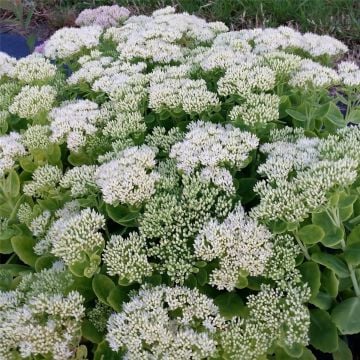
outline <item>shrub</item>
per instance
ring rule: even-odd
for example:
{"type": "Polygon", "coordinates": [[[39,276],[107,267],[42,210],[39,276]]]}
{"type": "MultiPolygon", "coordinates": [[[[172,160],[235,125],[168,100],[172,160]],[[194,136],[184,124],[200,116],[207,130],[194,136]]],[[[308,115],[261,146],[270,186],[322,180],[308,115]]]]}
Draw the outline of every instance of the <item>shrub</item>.
{"type": "Polygon", "coordinates": [[[300,33],[287,27],[231,31],[221,22],[208,22],[188,13],[178,14],[170,7],[155,11],[151,16],[120,17],[118,26],[103,19],[95,24],[79,21],[84,27],[60,29],[44,44],[44,55],[33,55],[18,61],[0,52],[0,199],[0,254],[0,354],[3,359],[23,358],[38,359],[239,359],[315,359],[313,352],[333,353],[334,358],[348,359],[350,355],[346,336],[359,333],[360,299],[359,278],[360,204],[359,193],[360,145],[359,68],[350,62],[332,66],[348,48],[332,37],[300,33]]]}

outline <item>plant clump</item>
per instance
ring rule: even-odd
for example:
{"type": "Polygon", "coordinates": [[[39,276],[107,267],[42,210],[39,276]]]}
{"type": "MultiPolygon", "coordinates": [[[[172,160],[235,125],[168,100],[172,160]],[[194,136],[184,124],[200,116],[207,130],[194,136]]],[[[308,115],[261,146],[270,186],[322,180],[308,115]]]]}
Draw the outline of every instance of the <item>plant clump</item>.
{"type": "Polygon", "coordinates": [[[93,359],[208,359],[251,360],[314,359],[320,352],[331,354],[336,359],[350,359],[351,335],[360,333],[360,325],[354,320],[360,316],[360,191],[360,101],[360,68],[353,62],[338,62],[348,47],[330,36],[302,33],[287,27],[230,31],[223,22],[209,22],[188,13],[176,13],[173,7],[160,8],[148,16],[129,16],[129,11],[116,5],[83,11],[76,20],[77,27],[59,29],[44,45],[44,54],[33,54],[19,61],[0,52],[0,358],[40,360],[93,359]]]}

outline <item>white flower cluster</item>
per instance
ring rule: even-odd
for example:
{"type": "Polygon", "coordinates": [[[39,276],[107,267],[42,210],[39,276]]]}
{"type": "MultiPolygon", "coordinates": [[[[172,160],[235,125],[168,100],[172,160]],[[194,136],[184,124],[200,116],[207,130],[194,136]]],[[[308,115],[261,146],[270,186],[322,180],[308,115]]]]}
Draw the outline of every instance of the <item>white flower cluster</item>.
{"type": "MultiPolygon", "coordinates": [[[[341,151],[344,146],[345,140],[338,145],[343,156],[321,155],[325,146],[331,155],[331,145],[327,145],[328,139],[308,138],[304,136],[296,137],[292,140],[279,140],[262,146],[261,150],[268,155],[267,161],[258,168],[259,173],[266,176],[268,180],[262,180],[257,183],[254,189],[260,196],[260,204],[251,210],[254,217],[268,221],[275,220],[281,220],[289,222],[298,222],[303,220],[311,213],[326,203],[330,191],[336,188],[350,185],[355,181],[357,174],[356,170],[358,166],[358,156],[351,157],[351,154],[346,154],[341,151]]],[[[358,144],[359,140],[354,135],[352,144],[358,144]]],[[[334,138],[330,138],[331,143],[337,142],[334,138]]]]}
{"type": "Polygon", "coordinates": [[[306,33],[302,35],[301,33],[289,27],[283,26],[276,28],[269,28],[261,29],[259,28],[239,31],[239,38],[247,41],[253,44],[253,52],[258,54],[267,53],[279,50],[291,50],[293,49],[302,50],[308,53],[313,57],[319,57],[324,55],[329,56],[336,56],[347,52],[348,48],[343,43],[332,37],[328,36],[323,36],[311,33],[306,33]]]}
{"type": "Polygon", "coordinates": [[[99,50],[92,50],[89,55],[81,56],[78,62],[81,66],[77,71],[73,72],[67,80],[68,84],[75,85],[84,82],[92,86],[93,91],[101,91],[110,94],[114,93],[120,87],[132,86],[139,85],[143,85],[147,83],[147,78],[140,73],[146,68],[146,64],[141,62],[133,64],[128,62],[124,62],[120,60],[116,60],[112,57],[103,55],[99,50]]]}
{"type": "Polygon", "coordinates": [[[353,87],[357,87],[360,86],[360,69],[358,65],[353,62],[349,62],[346,61],[342,62],[338,65],[338,71],[340,78],[341,76],[342,81],[345,86],[353,87]]]}
{"type": "Polygon", "coordinates": [[[151,147],[155,147],[163,151],[168,153],[173,145],[178,142],[180,142],[183,138],[183,133],[177,128],[172,128],[168,131],[162,127],[155,127],[152,131],[152,133],[147,135],[145,140],[147,144],[151,147]]]}
{"type": "Polygon", "coordinates": [[[100,117],[100,111],[97,103],[87,100],[76,100],[74,101],[67,101],[62,103],[60,107],[55,108],[50,112],[49,117],[51,121],[50,126],[51,132],[50,141],[58,143],[66,142],[69,149],[76,152],[83,146],[85,145],[87,136],[95,134],[97,130],[96,126],[100,117]]]}
{"type": "Polygon", "coordinates": [[[10,77],[10,73],[11,74],[16,63],[16,59],[10,56],[4,52],[0,51],[0,79],[5,76],[10,77]]]}
{"type": "Polygon", "coordinates": [[[99,26],[86,26],[79,28],[73,28],[65,27],[57,31],[45,42],[44,49],[44,55],[51,59],[64,59],[73,56],[82,50],[91,49],[95,47],[99,44],[100,36],[102,32],[102,28],[99,26]]]}
{"type": "Polygon", "coordinates": [[[20,223],[28,225],[30,224],[34,217],[31,205],[26,202],[25,202],[21,204],[20,205],[17,211],[17,217],[20,223]]]}
{"type": "Polygon", "coordinates": [[[178,79],[167,79],[157,83],[151,83],[149,91],[149,107],[156,112],[160,112],[165,109],[179,111],[183,110],[185,113],[192,114],[200,114],[220,106],[219,100],[216,94],[208,90],[206,84],[205,80],[193,80],[186,78],[178,79]]]}
{"type": "Polygon", "coordinates": [[[109,320],[107,338],[111,348],[116,351],[123,346],[126,350],[126,358],[131,359],[163,358],[174,359],[206,359],[215,354],[217,344],[214,334],[223,321],[219,314],[217,306],[208,298],[196,289],[190,289],[183,287],[169,287],[160,286],[153,288],[141,288],[139,294],[135,296],[127,303],[123,305],[123,312],[111,315],[109,320]],[[176,310],[180,310],[179,315],[175,315],[176,310]]]}
{"type": "Polygon", "coordinates": [[[11,360],[17,355],[23,358],[42,356],[50,356],[55,360],[65,360],[74,357],[74,344],[78,344],[80,337],[81,321],[85,314],[85,309],[83,305],[84,299],[78,292],[71,292],[66,296],[59,294],[52,295],[41,293],[31,298],[23,304],[21,304],[21,294],[14,292],[0,292],[0,357],[5,360],[11,360]]]}
{"type": "Polygon", "coordinates": [[[50,129],[48,125],[34,125],[28,127],[24,133],[22,134],[21,141],[25,147],[29,150],[40,149],[45,150],[50,144],[49,135],[50,137],[50,129]]]}
{"type": "Polygon", "coordinates": [[[218,220],[213,219],[201,229],[194,243],[195,256],[206,261],[211,261],[215,259],[219,259],[219,268],[214,270],[210,276],[210,284],[215,285],[219,290],[225,289],[231,291],[238,286],[239,277],[249,275],[254,276],[263,275],[267,262],[272,255],[272,236],[269,230],[265,226],[261,225],[246,215],[242,206],[238,205],[227,217],[221,224],[218,220]]]}
{"type": "Polygon", "coordinates": [[[260,293],[256,295],[249,295],[247,304],[250,311],[250,318],[254,319],[254,322],[259,323],[266,324],[272,336],[279,337],[285,327],[285,335],[282,339],[286,345],[291,346],[295,344],[307,345],[309,341],[308,329],[310,324],[310,317],[308,309],[302,304],[310,298],[310,290],[307,285],[303,285],[296,287],[289,286],[286,290],[273,289],[265,285],[260,293]]]}
{"type": "Polygon", "coordinates": [[[156,151],[145,145],[138,147],[131,147],[126,149],[119,154],[116,159],[110,161],[100,166],[96,172],[95,176],[95,180],[101,191],[105,202],[109,204],[120,204],[138,205],[150,198],[155,192],[155,184],[159,177],[156,171],[150,171],[155,167],[156,163],[155,159],[156,151]]]}
{"type": "Polygon", "coordinates": [[[78,16],[75,21],[76,25],[81,26],[99,25],[104,28],[119,25],[129,17],[130,11],[123,7],[119,7],[117,4],[112,6],[101,6],[94,9],[86,9],[81,12],[78,16]]]}
{"type": "Polygon", "coordinates": [[[26,151],[24,147],[21,143],[21,135],[16,132],[12,132],[7,135],[0,136],[0,177],[4,176],[5,173],[13,168],[15,164],[15,162],[18,157],[26,155],[26,151]]]}
{"type": "Polygon", "coordinates": [[[302,58],[300,56],[293,54],[280,51],[276,51],[272,52],[266,53],[262,55],[262,63],[272,69],[276,74],[277,78],[281,78],[288,77],[291,73],[295,71],[300,67],[302,58]]]}
{"type": "Polygon", "coordinates": [[[233,192],[232,176],[226,167],[227,165],[236,169],[240,169],[245,166],[248,159],[250,151],[256,149],[258,142],[258,138],[254,135],[248,132],[242,131],[230,125],[223,126],[219,124],[207,123],[200,121],[189,124],[187,132],[183,141],[173,145],[170,152],[170,158],[176,159],[178,169],[189,175],[193,173],[200,168],[200,173],[204,180],[211,180],[216,184],[229,192],[233,192]]]}
{"type": "Polygon", "coordinates": [[[140,236],[135,232],[131,232],[126,239],[119,235],[115,235],[111,236],[110,240],[107,244],[103,254],[103,259],[107,269],[107,273],[110,275],[118,275],[120,280],[130,282],[128,283],[137,282],[141,283],[144,277],[151,275],[152,271],[152,267],[148,260],[146,252],[146,242],[144,238],[140,236]]]}
{"type": "Polygon", "coordinates": [[[95,306],[88,311],[87,316],[89,320],[99,332],[103,332],[106,328],[108,319],[113,312],[112,308],[98,301],[96,301],[95,306]]]}
{"type": "MultiPolygon", "coordinates": [[[[34,252],[38,255],[42,255],[51,253],[52,247],[52,241],[54,237],[58,236],[64,229],[62,225],[67,223],[67,221],[76,215],[80,214],[80,208],[79,203],[75,200],[68,202],[61,208],[55,211],[55,214],[49,220],[45,227],[40,230],[46,230],[45,235],[38,238],[38,242],[34,245],[34,252]]],[[[26,222],[24,223],[28,224],[35,219],[33,214],[32,216],[29,214],[25,217],[26,222]],[[27,219],[26,218],[30,218],[30,221],[27,219]]],[[[43,213],[39,215],[39,218],[44,217],[45,213],[44,211],[43,213]]],[[[27,209],[23,209],[24,213],[27,209]]]]}
{"type": "Polygon", "coordinates": [[[29,225],[29,228],[32,233],[35,237],[41,237],[45,235],[47,228],[49,225],[51,217],[51,212],[47,210],[43,212],[43,213],[36,217],[32,219],[29,225]]]}
{"type": "Polygon", "coordinates": [[[55,261],[51,267],[43,269],[36,273],[29,273],[22,275],[21,280],[16,289],[17,292],[24,292],[24,299],[30,299],[35,296],[42,294],[48,294],[50,295],[67,293],[71,287],[74,281],[72,276],[67,270],[63,262],[59,261],[55,261]]]}
{"type": "Polygon", "coordinates": [[[117,50],[120,55],[120,59],[126,60],[139,59],[151,61],[157,63],[169,64],[173,61],[182,61],[186,54],[187,48],[183,46],[184,40],[194,45],[198,45],[212,41],[218,33],[227,31],[227,27],[222,23],[216,22],[212,23],[208,23],[204,20],[192,15],[186,13],[180,14],[175,14],[175,9],[171,7],[156,11],[150,16],[142,16],[132,17],[125,22],[125,25],[120,28],[109,28],[105,34],[105,38],[114,40],[118,45],[117,50]]]}
{"type": "Polygon", "coordinates": [[[308,59],[301,60],[301,65],[298,71],[295,72],[291,77],[289,81],[290,85],[295,87],[302,88],[313,87],[318,88],[329,87],[333,85],[337,85],[340,81],[340,78],[336,71],[331,68],[321,65],[318,63],[308,59]]]}
{"type": "Polygon", "coordinates": [[[42,82],[51,80],[56,74],[57,69],[55,65],[51,64],[49,60],[37,53],[34,53],[30,55],[17,61],[11,73],[11,77],[19,80],[25,83],[42,82]]]}
{"type": "Polygon", "coordinates": [[[98,166],[92,165],[81,165],[68,170],[60,180],[60,186],[67,189],[70,189],[72,197],[80,197],[88,194],[92,191],[97,190],[97,186],[95,182],[95,174],[98,166]]]}
{"type": "Polygon", "coordinates": [[[115,120],[108,121],[105,126],[103,130],[103,134],[114,139],[125,139],[131,135],[134,135],[146,132],[146,126],[144,122],[144,119],[140,112],[136,111],[137,112],[121,113],[117,114],[115,120]]]}
{"type": "Polygon", "coordinates": [[[73,282],[72,276],[66,271],[63,263],[55,262],[51,268],[42,270],[40,272],[23,274],[16,289],[11,291],[0,291],[0,358],[6,360],[17,358],[50,357],[55,360],[64,360],[73,358],[81,336],[81,322],[85,314],[84,299],[77,291],[67,293],[73,282]]]}
{"type": "Polygon", "coordinates": [[[288,276],[295,275],[296,271],[296,257],[300,254],[301,250],[294,240],[292,236],[288,234],[281,234],[273,237],[272,256],[268,260],[266,264],[265,272],[265,276],[273,279],[279,282],[284,279],[288,276]]]}
{"type": "Polygon", "coordinates": [[[21,90],[21,86],[15,82],[6,82],[2,84],[0,84],[0,109],[5,112],[8,113],[8,109],[17,93],[21,90]]]}
{"type": "Polygon", "coordinates": [[[159,260],[155,267],[162,273],[166,273],[174,282],[182,284],[193,271],[195,260],[192,243],[194,239],[202,227],[213,217],[225,218],[232,208],[232,199],[228,194],[219,188],[203,181],[199,176],[184,176],[180,179],[171,169],[175,169],[170,165],[165,170],[162,175],[166,180],[159,179],[159,187],[164,189],[164,192],[159,191],[152,197],[146,205],[144,213],[140,221],[140,234],[146,238],[149,257],[153,257],[159,260]]]}
{"type": "Polygon", "coordinates": [[[244,40],[238,38],[238,32],[232,32],[221,33],[215,38],[211,47],[202,49],[199,54],[195,55],[195,61],[199,63],[201,68],[205,71],[210,71],[220,69],[225,70],[232,66],[238,65],[254,58],[251,54],[251,46],[244,40]]]}
{"type": "Polygon", "coordinates": [[[105,218],[100,214],[89,208],[87,208],[79,212],[71,212],[66,216],[61,216],[58,220],[54,221],[46,235],[46,241],[52,245],[51,253],[63,260],[66,265],[74,265],[75,263],[84,261],[86,258],[90,258],[90,262],[91,264],[93,254],[100,254],[104,246],[104,239],[99,230],[105,226],[105,218]]]}
{"type": "Polygon", "coordinates": [[[85,55],[79,58],[78,62],[81,66],[78,70],[74,71],[67,79],[67,83],[71,85],[82,83],[80,82],[92,83],[94,80],[103,75],[104,71],[113,63],[113,58],[108,56],[103,56],[101,52],[97,50],[91,50],[90,55],[85,55]]]}
{"type": "Polygon", "coordinates": [[[279,111],[280,99],[277,95],[262,93],[258,94],[252,93],[248,94],[243,104],[236,106],[230,111],[229,116],[230,120],[236,123],[243,123],[250,127],[254,127],[264,125],[269,122],[273,121],[278,120],[279,116],[279,111]]]}
{"type": "Polygon", "coordinates": [[[51,109],[56,98],[57,93],[54,87],[48,85],[40,86],[30,86],[28,85],[23,87],[19,93],[15,97],[12,103],[9,108],[9,112],[23,118],[27,118],[31,119],[36,117],[36,116],[48,113],[51,109]]]}
{"type": "MultiPolygon", "coordinates": [[[[127,92],[130,88],[140,88],[141,90],[146,92],[144,87],[148,82],[146,75],[140,73],[145,66],[141,64],[137,65],[128,65],[128,63],[124,63],[126,64],[114,65],[106,69],[105,69],[99,78],[95,80],[92,86],[92,90],[98,92],[103,92],[110,95],[110,97],[116,97],[117,93],[127,92]]],[[[136,94],[139,91],[135,91],[136,94]]]]}
{"type": "Polygon", "coordinates": [[[218,86],[218,93],[223,96],[234,95],[234,94],[246,97],[252,92],[265,92],[274,88],[276,79],[276,74],[269,66],[254,64],[251,62],[235,66],[232,66],[227,69],[224,76],[220,78],[217,84],[218,86]]]}
{"type": "Polygon", "coordinates": [[[253,47],[253,51],[258,54],[267,53],[274,51],[281,50],[286,50],[290,48],[301,48],[304,42],[303,41],[302,34],[289,27],[281,26],[277,28],[266,28],[264,29],[258,28],[240,31],[240,37],[254,44],[253,47]]]}
{"type": "Polygon", "coordinates": [[[37,168],[32,175],[32,180],[24,185],[23,190],[24,194],[28,196],[41,197],[45,197],[49,192],[54,191],[56,187],[60,181],[62,177],[62,171],[59,167],[47,164],[37,168]]]}
{"type": "Polygon", "coordinates": [[[305,33],[303,36],[303,42],[302,49],[310,53],[311,56],[316,57],[325,56],[323,55],[330,56],[335,56],[340,55],[347,52],[348,50],[347,46],[338,40],[330,36],[326,35],[319,35],[312,33],[305,33]]]}
{"type": "Polygon", "coordinates": [[[264,357],[270,348],[278,341],[282,341],[284,345],[289,347],[296,346],[305,346],[309,343],[308,331],[310,323],[310,317],[308,309],[304,304],[308,299],[310,295],[310,289],[306,286],[289,287],[285,290],[274,288],[264,284],[259,294],[249,296],[247,305],[249,309],[249,314],[246,319],[235,319],[226,330],[221,333],[221,344],[227,357],[234,360],[239,358],[239,354],[241,354],[241,359],[248,360],[258,359],[264,357]]]}
{"type": "Polygon", "coordinates": [[[360,128],[357,126],[349,126],[341,129],[338,129],[336,133],[330,135],[325,139],[321,141],[318,148],[322,158],[329,160],[339,160],[348,157],[360,163],[360,154],[358,150],[360,145],[360,128]]]}

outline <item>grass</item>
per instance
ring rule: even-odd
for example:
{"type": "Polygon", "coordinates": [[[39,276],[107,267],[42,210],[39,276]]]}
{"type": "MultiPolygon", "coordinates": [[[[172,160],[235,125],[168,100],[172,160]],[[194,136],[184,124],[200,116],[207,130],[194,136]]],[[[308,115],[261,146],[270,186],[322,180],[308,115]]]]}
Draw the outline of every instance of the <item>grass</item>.
{"type": "Polygon", "coordinates": [[[157,8],[168,5],[174,5],[180,10],[195,14],[213,20],[220,20],[235,29],[258,26],[275,27],[280,25],[291,24],[303,32],[309,31],[330,34],[347,42],[360,42],[360,0],[214,0],[210,1],[198,0],[161,0],[120,0],[116,1],[102,0],[88,0],[82,1],[64,0],[60,3],[66,6],[74,6],[79,10],[83,8],[115,3],[132,9],[139,13],[149,13],[157,8]]]}
{"type": "Polygon", "coordinates": [[[88,0],[81,1],[71,0],[34,0],[36,6],[34,16],[35,20],[48,22],[54,28],[70,24],[73,20],[75,14],[85,8],[91,8],[103,5],[110,5],[115,3],[130,8],[134,14],[149,14],[155,9],[169,5],[176,6],[179,11],[186,11],[211,20],[219,20],[224,22],[233,29],[237,29],[253,27],[275,27],[281,25],[290,25],[304,32],[310,31],[322,34],[330,34],[351,45],[360,44],[360,0],[214,0],[210,1],[198,0],[88,0]]]}

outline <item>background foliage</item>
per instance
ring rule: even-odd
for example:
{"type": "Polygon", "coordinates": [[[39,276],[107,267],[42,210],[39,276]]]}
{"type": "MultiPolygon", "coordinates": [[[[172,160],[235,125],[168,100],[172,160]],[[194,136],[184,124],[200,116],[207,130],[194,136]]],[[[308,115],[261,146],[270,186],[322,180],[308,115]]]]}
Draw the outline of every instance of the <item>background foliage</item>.
{"type": "MultiPolygon", "coordinates": [[[[72,23],[75,19],[78,12],[86,8],[92,8],[103,5],[119,4],[128,8],[135,14],[148,14],[156,9],[169,5],[176,6],[178,10],[196,14],[209,20],[221,20],[233,29],[248,28],[258,26],[275,27],[280,25],[289,24],[304,32],[328,33],[347,43],[356,44],[360,41],[360,2],[356,0],[211,0],[94,0],[77,1],[73,0],[35,0],[31,1],[15,0],[14,3],[23,4],[29,11],[33,11],[33,23],[38,24],[46,22],[49,27],[55,29],[72,23]]],[[[8,19],[10,15],[7,11],[0,11],[1,19],[8,19]]],[[[0,5],[6,1],[1,0],[0,5]]]]}

